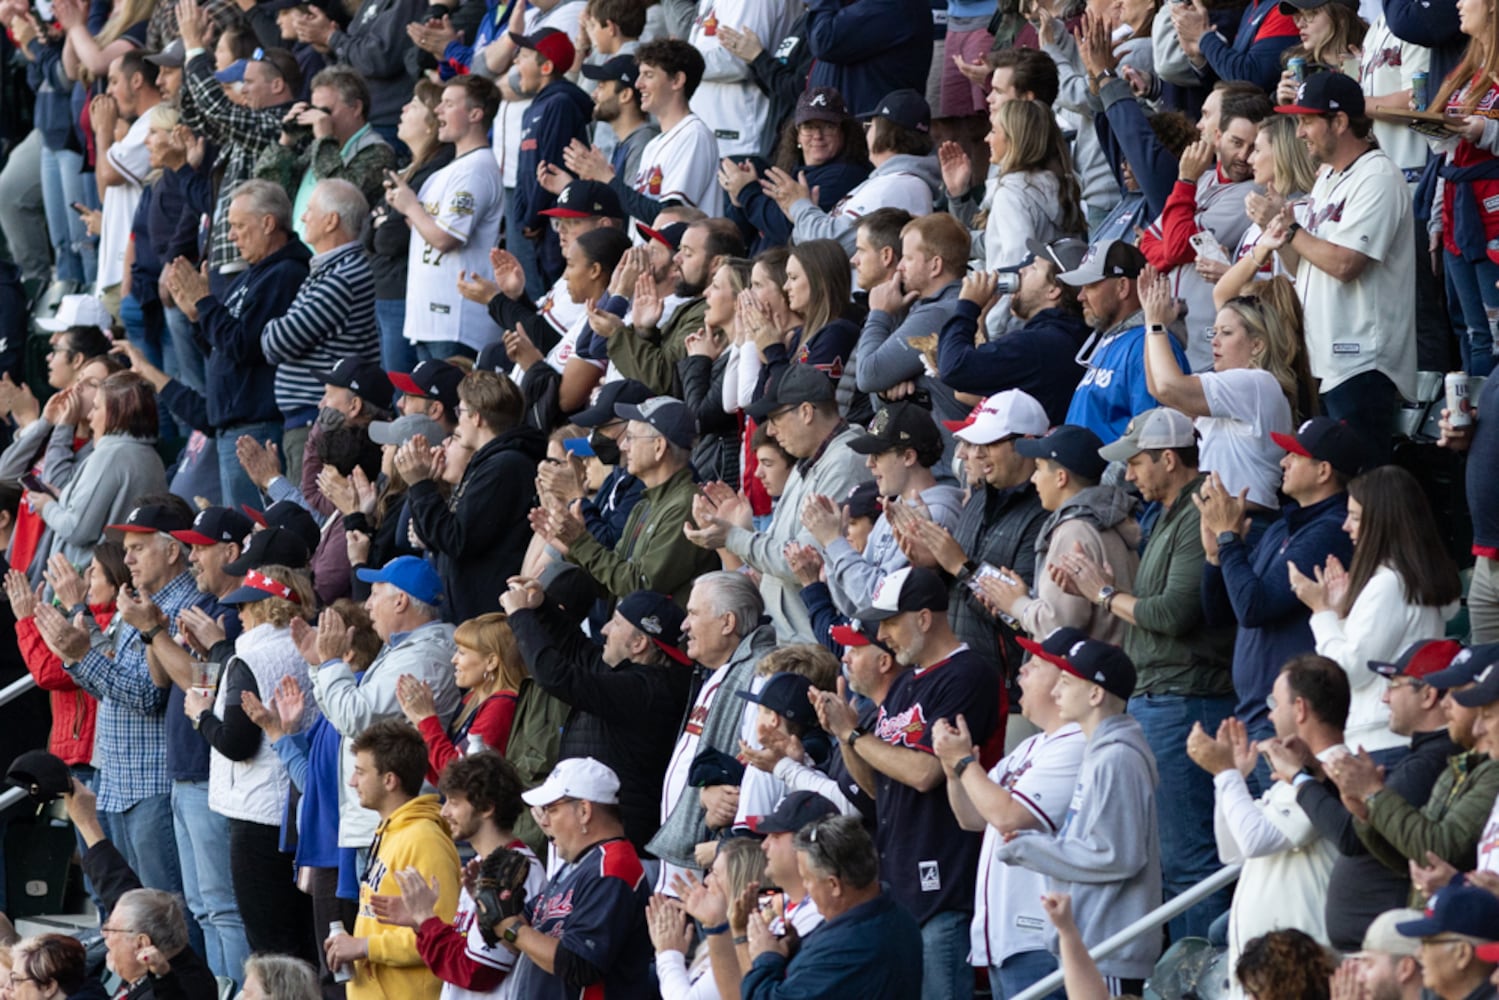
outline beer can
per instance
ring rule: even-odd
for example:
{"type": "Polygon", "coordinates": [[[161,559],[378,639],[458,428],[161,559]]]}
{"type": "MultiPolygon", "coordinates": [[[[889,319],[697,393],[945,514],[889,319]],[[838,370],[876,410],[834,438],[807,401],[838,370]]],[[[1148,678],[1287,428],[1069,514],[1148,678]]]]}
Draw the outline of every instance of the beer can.
{"type": "Polygon", "coordinates": [[[1302,57],[1291,57],[1288,61],[1287,65],[1293,76],[1293,78],[1298,84],[1306,82],[1306,59],[1302,57]]]}
{"type": "Polygon", "coordinates": [[[1424,111],[1428,109],[1428,95],[1427,91],[1429,75],[1426,71],[1418,71],[1412,75],[1412,103],[1415,111],[1424,111]]]}
{"type": "Polygon", "coordinates": [[[1470,375],[1462,371],[1449,372],[1445,377],[1446,405],[1448,412],[1448,422],[1455,427],[1469,426],[1472,422],[1472,408],[1469,394],[1470,388],[1470,375]]]}

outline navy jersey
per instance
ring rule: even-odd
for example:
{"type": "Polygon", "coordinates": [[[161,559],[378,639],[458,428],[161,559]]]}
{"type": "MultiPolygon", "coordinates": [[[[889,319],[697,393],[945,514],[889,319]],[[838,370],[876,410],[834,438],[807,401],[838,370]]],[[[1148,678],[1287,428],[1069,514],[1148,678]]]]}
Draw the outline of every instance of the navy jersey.
{"type": "MultiPolygon", "coordinates": [[[[891,895],[922,924],[941,911],[971,912],[981,834],[962,831],[955,818],[942,782],[926,793],[877,772],[876,843],[881,859],[881,877],[889,882],[891,895]]],[[[975,743],[985,747],[998,732],[1001,692],[998,669],[964,646],[943,661],[926,668],[908,669],[897,677],[880,709],[872,736],[897,747],[931,753],[932,728],[937,720],[964,715],[975,743]]]]}
{"type": "Polygon", "coordinates": [[[569,985],[560,975],[549,975],[527,959],[518,963],[516,996],[534,1000],[655,1000],[659,995],[649,973],[654,954],[644,914],[651,892],[638,856],[628,840],[621,837],[591,846],[574,864],[560,868],[539,895],[526,904],[531,927],[560,941],[558,951],[564,950],[602,971],[602,978],[592,983],[569,985]]]}

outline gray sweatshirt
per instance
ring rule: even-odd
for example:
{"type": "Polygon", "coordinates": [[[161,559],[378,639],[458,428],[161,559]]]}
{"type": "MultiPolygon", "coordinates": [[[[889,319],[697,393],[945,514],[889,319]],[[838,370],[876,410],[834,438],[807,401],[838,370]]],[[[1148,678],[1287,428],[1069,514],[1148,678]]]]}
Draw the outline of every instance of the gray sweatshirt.
{"type": "MultiPolygon", "coordinates": [[[[1090,737],[1071,804],[1057,836],[1028,830],[997,847],[997,860],[1022,866],[1046,875],[1053,891],[1071,893],[1076,920],[1085,941],[1094,946],[1154,910],[1163,900],[1155,790],[1159,779],[1156,764],[1139,723],[1125,713],[1103,720],[1090,737]]],[[[1161,952],[1159,934],[1150,931],[1097,963],[1103,975],[1129,979],[1148,978],[1161,952]]],[[[1048,929],[1049,948],[1057,952],[1055,929],[1048,929]]]]}
{"type": "Polygon", "coordinates": [[[99,438],[87,460],[78,465],[57,501],[44,507],[41,515],[53,534],[49,553],[63,553],[75,567],[85,566],[108,524],[122,522],[141,496],[166,492],[167,485],[164,468],[153,438],[137,438],[122,434],[107,434],[99,438]]]}
{"type": "Polygon", "coordinates": [[[935,154],[921,157],[901,153],[892,157],[874,169],[866,180],[852,190],[832,213],[825,212],[809,199],[802,199],[793,204],[790,214],[794,225],[792,243],[800,244],[815,239],[836,239],[851,257],[855,249],[856,227],[860,218],[881,207],[899,207],[918,215],[930,214],[933,200],[942,189],[940,168],[935,154]]]}

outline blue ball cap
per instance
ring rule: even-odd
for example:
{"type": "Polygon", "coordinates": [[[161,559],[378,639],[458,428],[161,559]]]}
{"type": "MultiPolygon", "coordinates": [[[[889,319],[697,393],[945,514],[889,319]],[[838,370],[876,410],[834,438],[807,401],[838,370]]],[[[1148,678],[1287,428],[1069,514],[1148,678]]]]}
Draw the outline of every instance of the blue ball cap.
{"type": "Polygon", "coordinates": [[[367,583],[388,583],[420,602],[434,606],[440,604],[443,598],[442,580],[436,570],[424,560],[415,556],[402,556],[392,560],[379,570],[361,569],[356,571],[357,579],[367,583]]]}
{"type": "Polygon", "coordinates": [[[1499,940],[1499,896],[1479,887],[1460,884],[1451,884],[1437,892],[1429,902],[1423,919],[1396,924],[1397,931],[1406,937],[1425,938],[1445,934],[1461,934],[1487,942],[1499,940]]]}

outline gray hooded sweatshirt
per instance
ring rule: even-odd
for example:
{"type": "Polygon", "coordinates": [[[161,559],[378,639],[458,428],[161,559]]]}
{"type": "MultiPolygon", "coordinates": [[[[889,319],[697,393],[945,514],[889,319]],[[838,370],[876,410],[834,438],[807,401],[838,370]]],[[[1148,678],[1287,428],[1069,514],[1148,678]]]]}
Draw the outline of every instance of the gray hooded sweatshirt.
{"type": "MultiPolygon", "coordinates": [[[[1092,734],[1085,751],[1074,796],[1060,830],[1055,836],[1029,830],[998,846],[997,859],[1045,874],[1053,891],[1071,893],[1076,921],[1089,945],[1098,944],[1156,908],[1163,900],[1155,790],[1158,780],[1157,766],[1139,723],[1125,713],[1104,719],[1092,734]]],[[[1102,975],[1130,979],[1148,978],[1161,952],[1159,934],[1149,931],[1097,963],[1102,975]]],[[[1055,930],[1048,929],[1048,945],[1055,954],[1058,950],[1055,930]]]]}
{"type": "Polygon", "coordinates": [[[851,191],[832,212],[825,212],[809,199],[801,199],[794,203],[790,213],[794,225],[792,242],[796,244],[824,238],[837,240],[851,257],[854,252],[857,225],[860,218],[881,207],[901,207],[915,215],[931,214],[933,200],[942,188],[940,168],[936,155],[920,156],[898,153],[874,169],[866,180],[851,191]]]}

